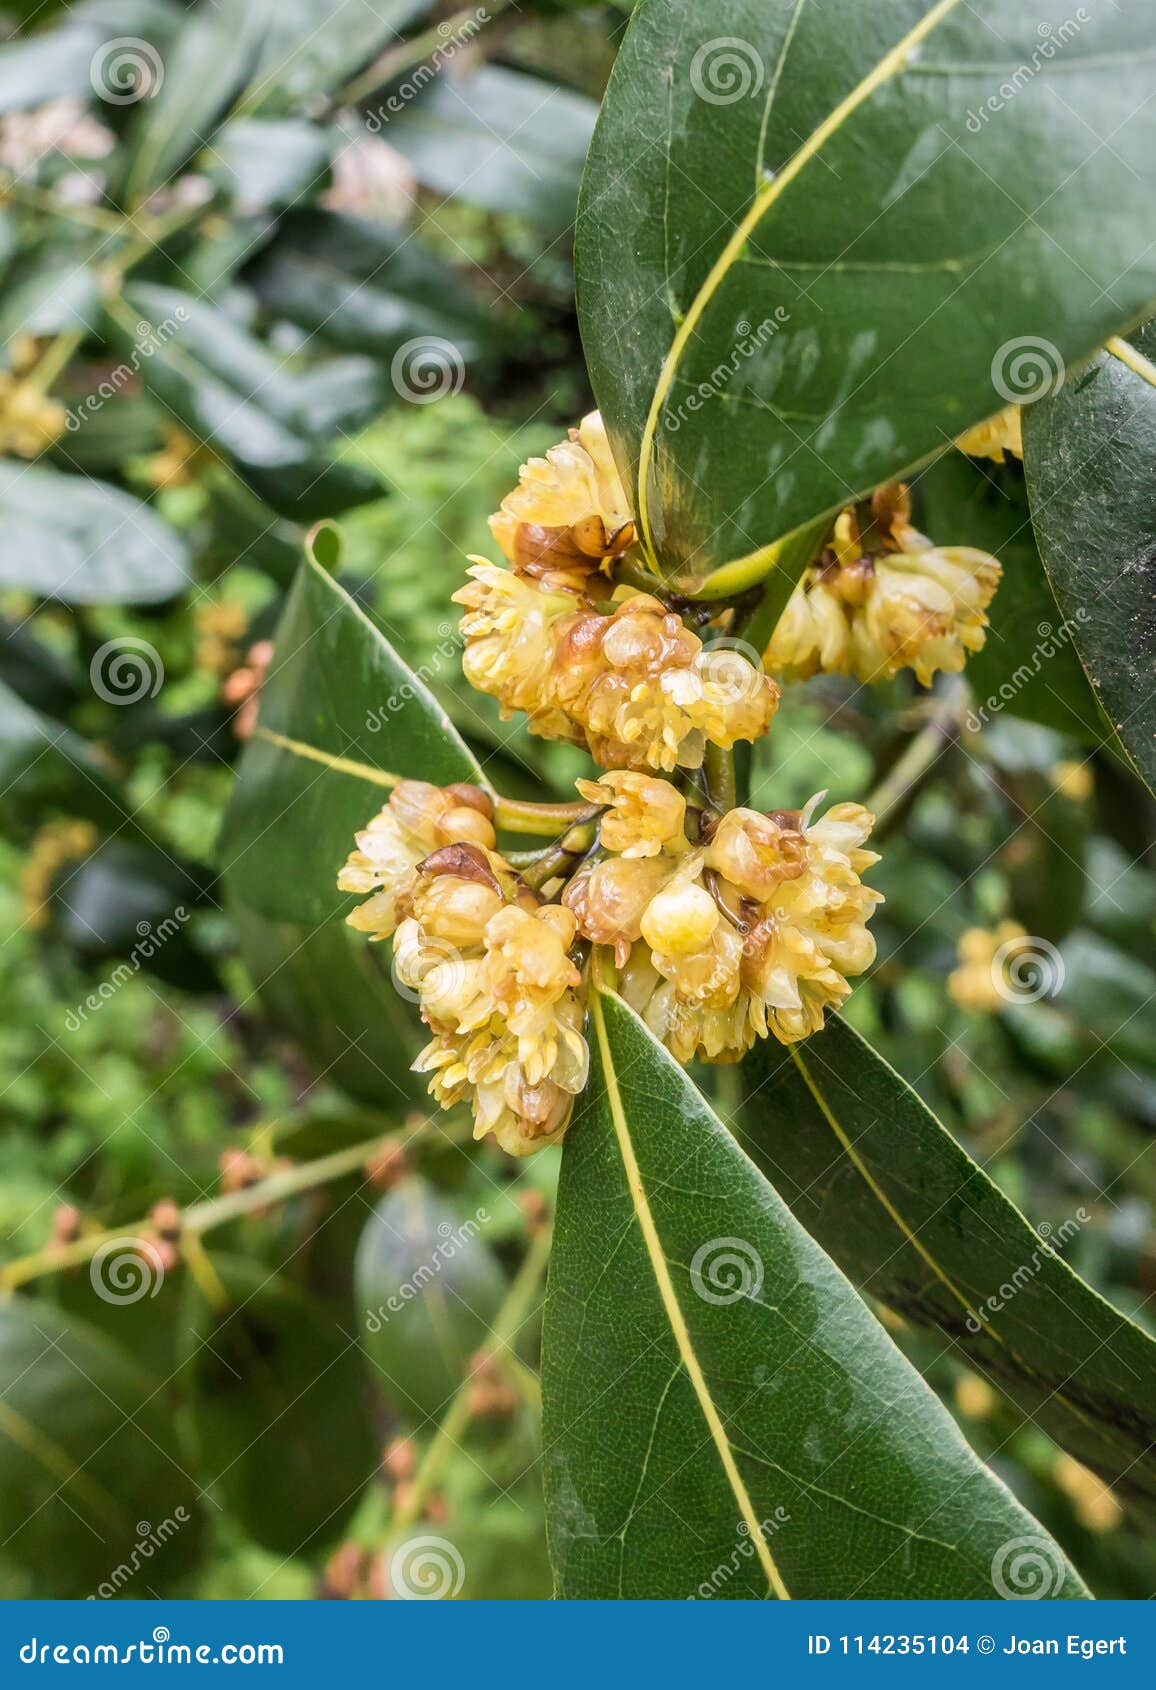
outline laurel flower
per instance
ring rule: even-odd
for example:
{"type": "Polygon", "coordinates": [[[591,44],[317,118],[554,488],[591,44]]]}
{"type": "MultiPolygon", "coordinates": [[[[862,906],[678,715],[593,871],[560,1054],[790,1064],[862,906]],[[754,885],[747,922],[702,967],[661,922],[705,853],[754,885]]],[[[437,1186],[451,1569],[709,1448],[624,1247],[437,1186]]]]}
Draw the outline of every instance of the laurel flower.
{"type": "Polygon", "coordinates": [[[588,1050],[582,1032],[581,974],[569,955],[578,925],[571,910],[539,903],[533,893],[518,884],[498,853],[469,845],[456,854],[441,851],[422,861],[412,899],[413,914],[401,922],[395,938],[395,970],[399,981],[417,992],[421,1015],[433,1035],[413,1066],[430,1077],[429,1091],[445,1109],[469,1099],[473,1109],[477,1139],[490,1132],[509,1154],[524,1155],[560,1138],[588,1075],[588,1050]]]}
{"type": "Polygon", "coordinates": [[[546,738],[572,738],[574,729],[565,716],[554,706],[552,673],[560,625],[584,602],[569,590],[552,590],[538,580],[472,557],[468,583],[453,594],[453,601],[466,608],[459,627],[464,639],[463,672],[472,686],[499,699],[504,720],[520,709],[528,715],[530,731],[546,738]]]}
{"type": "Polygon", "coordinates": [[[921,684],[929,685],[937,671],[959,672],[968,654],[982,649],[988,624],[987,611],[1003,571],[992,555],[969,547],[940,547],[911,527],[906,489],[884,488],[873,499],[872,528],[878,551],[865,550],[854,510],[842,512],[831,544],[800,579],[779,621],[766,654],[769,669],[789,679],[807,679],[820,672],[853,674],[864,683],[893,677],[905,668],[912,668],[921,684]]]}
{"type": "Polygon", "coordinates": [[[517,487],[503,499],[500,510],[490,518],[490,527],[505,556],[515,568],[532,573],[548,570],[574,571],[577,581],[626,551],[635,538],[632,513],[612,455],[600,414],[595,410],[560,444],[522,465],[517,487]]]}
{"type": "Polygon", "coordinates": [[[701,767],[708,742],[727,750],[740,740],[755,740],[766,731],[779,700],[780,688],[740,653],[732,649],[716,655],[657,599],[641,594],[629,598],[608,616],[593,610],[573,616],[561,626],[553,674],[553,696],[565,715],[584,729],[590,753],[605,768],[670,770],[701,767]]]}
{"type": "Polygon", "coordinates": [[[0,452],[8,452],[26,459],[34,459],[54,444],[64,431],[68,415],[63,406],[46,395],[34,379],[24,379],[8,371],[0,373],[0,452]]]}
{"type": "Polygon", "coordinates": [[[646,774],[624,770],[612,770],[594,781],[579,779],[575,783],[580,794],[594,804],[608,807],[600,822],[600,841],[605,849],[626,858],[644,858],[685,845],[684,831],[686,800],[669,782],[646,774]]]}
{"type": "Polygon", "coordinates": [[[1002,462],[1006,454],[1022,460],[1021,406],[1010,403],[996,415],[965,431],[956,441],[957,449],[970,456],[1002,462]]]}
{"type": "Polygon", "coordinates": [[[972,1013],[995,1014],[1005,1003],[1004,974],[997,960],[1001,952],[1005,958],[1013,957],[1020,943],[1029,941],[1026,930],[1014,920],[1003,920],[992,930],[977,927],[966,930],[957,943],[957,967],[948,975],[947,986],[949,995],[959,1008],[972,1013]]]}
{"type": "MultiPolygon", "coordinates": [[[[858,804],[838,804],[816,820],[817,797],[804,810],[763,813],[743,807],[726,813],[692,846],[682,831],[649,857],[609,856],[581,867],[562,897],[576,919],[578,932],[594,944],[614,945],[622,995],[680,1061],[733,1062],[768,1033],[788,1044],[821,1029],[827,1009],[841,1004],[850,992],[849,977],[862,973],[874,959],[875,947],[866,925],[882,895],[862,883],[862,875],[879,857],[864,846],[874,818],[858,804]]],[[[603,819],[602,845],[610,847],[603,819]]]]}
{"type": "Polygon", "coordinates": [[[418,863],[443,846],[465,843],[491,847],[495,844],[492,800],[479,788],[462,782],[442,789],[423,781],[399,780],[384,807],[356,836],[356,846],[337,877],[340,891],[372,894],[346,917],[350,925],[378,940],[389,937],[411,909],[418,863]]]}

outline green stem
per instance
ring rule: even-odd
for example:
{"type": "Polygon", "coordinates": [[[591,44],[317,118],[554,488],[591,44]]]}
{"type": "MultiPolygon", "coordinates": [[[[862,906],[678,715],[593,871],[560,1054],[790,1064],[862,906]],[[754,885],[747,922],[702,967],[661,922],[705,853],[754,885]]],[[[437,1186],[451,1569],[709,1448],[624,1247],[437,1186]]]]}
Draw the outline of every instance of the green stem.
{"type": "Polygon", "coordinates": [[[466,26],[475,21],[479,27],[490,23],[511,4],[513,0],[490,0],[483,17],[479,19],[479,9],[475,7],[466,8],[415,36],[388,49],[364,72],[344,86],[333,99],[332,106],[357,105],[380,88],[435,55],[439,48],[445,49],[466,26]]]}
{"type": "Polygon", "coordinates": [[[705,752],[704,767],[707,788],[712,808],[721,811],[733,809],[736,803],[736,779],[733,753],[709,743],[705,752]]]}
{"type": "Polygon", "coordinates": [[[495,822],[499,828],[517,833],[555,838],[571,826],[583,824],[594,819],[600,812],[600,807],[586,803],[550,804],[509,798],[498,795],[495,799],[495,822]]]}
{"type": "MultiPolygon", "coordinates": [[[[440,1479],[453,1449],[458,1445],[472,1417],[469,1397],[473,1378],[468,1373],[457,1389],[432,1441],[425,1452],[404,1505],[397,1510],[393,1522],[395,1528],[406,1528],[417,1520],[431,1491],[440,1479]]],[[[495,1319],[485,1347],[493,1353],[508,1349],[513,1357],[513,1341],[530,1314],[549,1258],[552,1234],[550,1227],[546,1226],[532,1238],[521,1266],[495,1319]]]]}
{"type": "MultiPolygon", "coordinates": [[[[200,1239],[209,1231],[252,1212],[286,1201],[291,1197],[340,1178],[363,1167],[373,1155],[390,1143],[408,1144],[428,1130],[430,1124],[424,1120],[411,1129],[380,1134],[357,1145],[275,1173],[245,1189],[190,1206],[182,1215],[182,1234],[200,1239]]],[[[147,1237],[150,1223],[148,1219],[96,1232],[53,1250],[41,1250],[0,1268],[0,1291],[8,1293],[31,1280],[78,1265],[92,1258],[104,1243],[117,1238],[147,1237]]]]}
{"type": "Polygon", "coordinates": [[[866,806],[877,818],[873,837],[877,839],[898,820],[904,807],[912,800],[942,755],[957,739],[969,694],[968,687],[960,676],[949,677],[941,693],[930,700],[927,720],[885,776],[866,799],[866,806]]]}

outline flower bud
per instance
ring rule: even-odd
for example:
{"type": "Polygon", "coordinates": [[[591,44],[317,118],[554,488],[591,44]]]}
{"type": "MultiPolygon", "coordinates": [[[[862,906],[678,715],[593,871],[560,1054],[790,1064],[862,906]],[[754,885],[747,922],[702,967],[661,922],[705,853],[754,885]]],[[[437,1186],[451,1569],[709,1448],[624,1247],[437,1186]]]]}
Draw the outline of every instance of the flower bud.
{"type": "Polygon", "coordinates": [[[545,569],[574,571],[576,581],[598,568],[603,560],[621,555],[635,540],[632,517],[599,413],[593,412],[559,445],[549,450],[544,458],[532,458],[521,467],[518,487],[503,499],[500,511],[490,518],[490,528],[509,561],[520,571],[539,572],[545,569]]]}
{"type": "Polygon", "coordinates": [[[654,951],[664,953],[675,958],[686,957],[703,950],[708,944],[720,921],[719,910],[711,894],[700,884],[673,885],[661,892],[651,901],[642,918],[641,935],[654,951]]]}

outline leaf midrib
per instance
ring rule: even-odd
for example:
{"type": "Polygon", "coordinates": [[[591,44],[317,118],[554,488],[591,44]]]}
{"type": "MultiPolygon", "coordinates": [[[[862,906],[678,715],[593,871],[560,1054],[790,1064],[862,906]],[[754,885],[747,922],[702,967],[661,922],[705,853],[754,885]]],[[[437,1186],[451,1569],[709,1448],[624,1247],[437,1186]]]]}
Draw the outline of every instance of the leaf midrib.
{"type": "Polygon", "coordinates": [[[720,1414],[700,1364],[686,1320],[676,1294],[662,1242],[649,1203],[622,1102],[602,1006],[602,993],[596,985],[591,995],[591,1014],[598,1040],[611,1117],[624,1166],[635,1215],[645,1245],[666,1317],[724,1472],[738,1505],[772,1592],[781,1599],[790,1599],[790,1594],[767,1545],[765,1534],[738,1466],[720,1414]]]}
{"type": "Polygon", "coordinates": [[[823,146],[874,92],[905,66],[911,49],[927,37],[962,0],[940,0],[893,48],[881,57],[863,79],[822,119],[781,171],[759,192],[712,266],[674,336],[660,372],[643,431],[639,452],[637,506],[641,539],[649,558],[656,561],[649,505],[650,470],[658,422],[682,354],[708,306],[765,214],[823,146]]]}

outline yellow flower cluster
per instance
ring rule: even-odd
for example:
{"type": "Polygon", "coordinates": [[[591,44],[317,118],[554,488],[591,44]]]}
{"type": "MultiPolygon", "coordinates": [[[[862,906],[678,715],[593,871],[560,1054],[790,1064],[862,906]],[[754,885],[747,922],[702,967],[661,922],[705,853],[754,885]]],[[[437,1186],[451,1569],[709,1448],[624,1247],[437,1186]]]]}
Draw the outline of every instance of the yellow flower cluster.
{"type": "Polygon", "coordinates": [[[670,771],[700,767],[708,742],[725,749],[764,734],[779,700],[778,686],[733,646],[711,649],[657,598],[637,592],[602,610],[594,596],[602,567],[629,548],[635,532],[600,419],[595,412],[561,446],[523,466],[519,487],[507,497],[490,524],[512,568],[472,558],[468,583],[453,596],[463,608],[464,672],[473,686],[500,699],[504,716],[524,710],[532,733],[586,745],[601,766],[670,771]]]}
{"type": "Polygon", "coordinates": [[[868,550],[853,508],[839,515],[832,543],[799,581],[772,636],[765,658],[771,671],[787,679],[807,679],[820,672],[852,674],[865,683],[890,678],[911,667],[921,683],[928,686],[937,670],[952,673],[962,670],[968,653],[982,649],[988,622],[986,613],[1002,575],[1001,566],[992,555],[971,547],[939,547],[909,525],[910,508],[905,489],[883,489],[873,502],[872,537],[879,549],[868,550]]]}
{"type": "Polygon", "coordinates": [[[46,395],[42,388],[28,372],[34,368],[38,355],[37,343],[30,336],[16,336],[9,350],[9,369],[0,373],[0,453],[10,453],[26,459],[34,459],[55,443],[65,429],[67,414],[63,406],[46,395]]]}
{"type": "Polygon", "coordinates": [[[430,1076],[429,1091],[444,1109],[468,1099],[473,1109],[476,1138],[490,1132],[507,1152],[521,1157],[561,1138],[588,1071],[580,972],[568,955],[576,937],[576,920],[563,906],[543,904],[496,851],[487,795],[467,785],[441,789],[420,782],[402,781],[358,841],[338,880],[341,889],[371,894],[347,919],[377,939],[394,934],[394,967],[397,983],[414,992],[432,1037],[413,1065],[430,1076]]]}
{"type": "Polygon", "coordinates": [[[861,973],[874,959],[875,947],[866,925],[882,895],[863,885],[860,877],[879,857],[863,847],[874,818],[858,804],[839,804],[815,820],[816,797],[801,811],[762,813],[742,807],[726,813],[692,842],[686,834],[685,801],[667,782],[618,770],[596,783],[579,783],[585,797],[611,805],[599,837],[607,856],[580,869],[562,896],[584,938],[615,947],[622,995],[679,1061],[733,1062],[768,1033],[789,1044],[820,1030],[827,1008],[840,1005],[850,992],[848,976],[861,973]]]}

